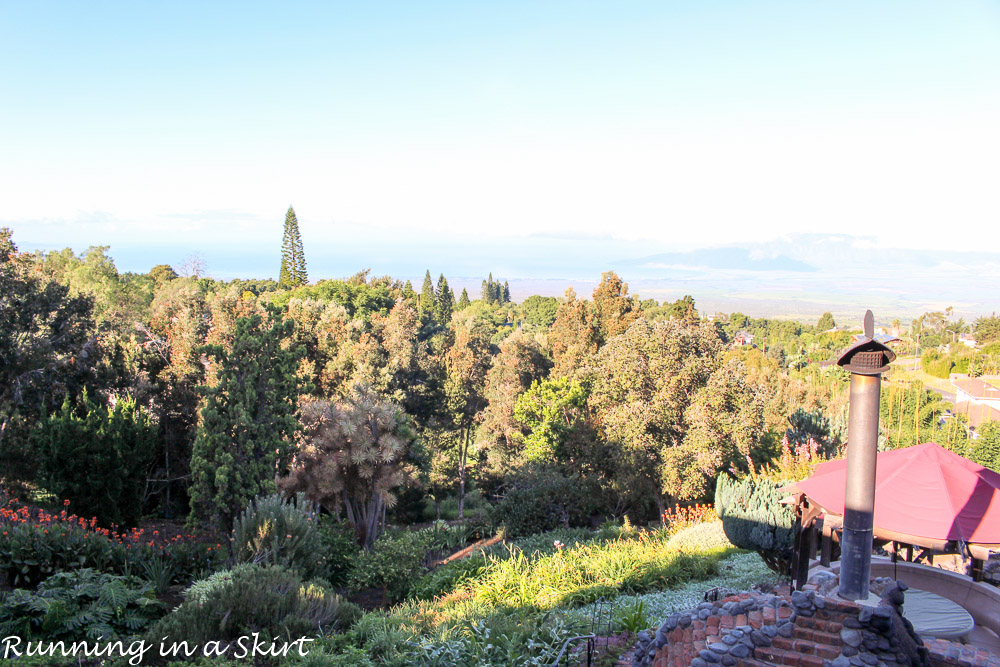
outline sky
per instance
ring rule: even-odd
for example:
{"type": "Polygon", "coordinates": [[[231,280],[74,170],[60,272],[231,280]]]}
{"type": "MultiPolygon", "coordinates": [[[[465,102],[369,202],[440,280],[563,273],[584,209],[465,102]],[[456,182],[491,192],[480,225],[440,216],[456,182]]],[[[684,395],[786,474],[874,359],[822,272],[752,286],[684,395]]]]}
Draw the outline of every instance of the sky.
{"type": "Polygon", "coordinates": [[[142,270],[198,252],[221,277],[276,275],[284,211],[294,204],[313,278],[348,275],[361,268],[409,276],[425,265],[469,275],[507,269],[511,276],[574,277],[604,262],[722,245],[766,242],[805,233],[858,235],[888,247],[993,252],[1000,248],[997,187],[1000,171],[1000,2],[756,2],[710,0],[634,2],[61,2],[0,0],[0,224],[13,228],[15,241],[26,250],[109,245],[120,269],[142,270]]]}

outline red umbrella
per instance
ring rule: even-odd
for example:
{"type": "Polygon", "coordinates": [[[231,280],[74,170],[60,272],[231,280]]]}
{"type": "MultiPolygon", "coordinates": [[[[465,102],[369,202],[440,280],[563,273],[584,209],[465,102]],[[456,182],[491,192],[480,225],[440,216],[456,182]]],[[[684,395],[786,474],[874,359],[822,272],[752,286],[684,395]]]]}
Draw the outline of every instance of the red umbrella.
{"type": "MultiPolygon", "coordinates": [[[[1000,544],[1000,474],[978,465],[933,443],[926,443],[918,446],[878,453],[877,460],[874,523],[875,529],[939,540],[962,540],[968,543],[985,544],[1000,544]]],[[[846,474],[846,458],[821,464],[810,478],[789,486],[798,490],[831,513],[843,515],[846,474]]]]}

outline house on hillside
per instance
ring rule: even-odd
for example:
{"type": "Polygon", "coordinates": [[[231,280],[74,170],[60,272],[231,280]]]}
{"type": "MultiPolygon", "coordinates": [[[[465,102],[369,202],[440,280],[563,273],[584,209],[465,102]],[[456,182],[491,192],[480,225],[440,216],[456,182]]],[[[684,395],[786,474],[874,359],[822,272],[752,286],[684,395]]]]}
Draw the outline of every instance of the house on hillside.
{"type": "Polygon", "coordinates": [[[744,330],[739,330],[734,337],[734,346],[736,347],[753,346],[754,335],[744,330]]]}
{"type": "Polygon", "coordinates": [[[977,340],[975,334],[969,333],[963,333],[958,335],[958,341],[964,345],[970,348],[977,348],[977,340]]]}
{"type": "Polygon", "coordinates": [[[995,421],[1000,422],[1000,378],[973,378],[953,379],[952,384],[956,391],[955,408],[956,413],[967,415],[969,428],[976,428],[983,423],[989,421],[995,421]]]}

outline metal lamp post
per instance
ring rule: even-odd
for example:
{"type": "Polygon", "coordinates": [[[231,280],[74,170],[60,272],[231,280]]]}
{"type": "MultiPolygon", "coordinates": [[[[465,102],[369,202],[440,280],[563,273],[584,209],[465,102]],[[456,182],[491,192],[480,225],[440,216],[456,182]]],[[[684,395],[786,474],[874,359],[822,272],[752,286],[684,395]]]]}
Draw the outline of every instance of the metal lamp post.
{"type": "Polygon", "coordinates": [[[895,359],[895,353],[885,345],[874,339],[874,317],[869,309],[864,317],[864,337],[845,351],[836,363],[851,372],[844,520],[839,591],[841,597],[848,600],[866,600],[869,595],[870,568],[873,539],[873,521],[881,376],[895,359]]]}

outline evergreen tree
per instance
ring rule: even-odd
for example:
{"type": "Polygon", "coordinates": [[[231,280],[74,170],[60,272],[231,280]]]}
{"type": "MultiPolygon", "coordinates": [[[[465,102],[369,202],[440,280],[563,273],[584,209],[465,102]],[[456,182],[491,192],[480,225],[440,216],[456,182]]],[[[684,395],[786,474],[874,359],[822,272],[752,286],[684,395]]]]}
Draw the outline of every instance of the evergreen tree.
{"type": "Polygon", "coordinates": [[[462,292],[456,307],[456,310],[460,311],[471,305],[471,303],[468,294],[467,289],[463,288],[462,292]]]}
{"type": "Polygon", "coordinates": [[[419,306],[418,310],[421,315],[431,315],[435,312],[436,298],[432,278],[428,269],[425,274],[419,301],[419,306]]]}
{"type": "Polygon", "coordinates": [[[415,291],[413,288],[411,281],[407,280],[403,288],[402,293],[403,298],[407,300],[416,301],[417,296],[415,291]]]}
{"type": "Polygon", "coordinates": [[[510,291],[509,286],[507,281],[504,281],[502,291],[502,303],[509,303],[511,300],[510,295],[510,291]]]}
{"type": "Polygon", "coordinates": [[[835,328],[835,321],[831,313],[827,311],[820,317],[817,323],[817,329],[820,331],[826,331],[835,328]]]}
{"type": "Polygon", "coordinates": [[[481,287],[480,299],[485,303],[490,303],[490,289],[488,284],[486,280],[482,280],[481,287]]]}
{"type": "Polygon", "coordinates": [[[444,324],[450,322],[455,303],[453,291],[449,288],[446,278],[441,273],[437,284],[436,297],[436,313],[438,321],[444,324]]]}
{"type": "Polygon", "coordinates": [[[279,284],[284,288],[289,289],[307,284],[308,282],[304,252],[297,219],[293,208],[290,206],[286,214],[282,246],[282,258],[279,279],[279,284]]]}
{"type": "Polygon", "coordinates": [[[294,326],[291,320],[266,324],[259,314],[237,319],[230,350],[219,345],[203,346],[200,351],[218,363],[216,385],[203,388],[205,398],[191,459],[192,483],[190,489],[191,521],[204,518],[227,530],[233,520],[254,496],[273,492],[275,474],[283,471],[291,457],[292,437],[298,427],[295,415],[297,397],[300,389],[297,371],[303,352],[300,346],[283,346],[283,342],[292,335],[294,326]]]}

